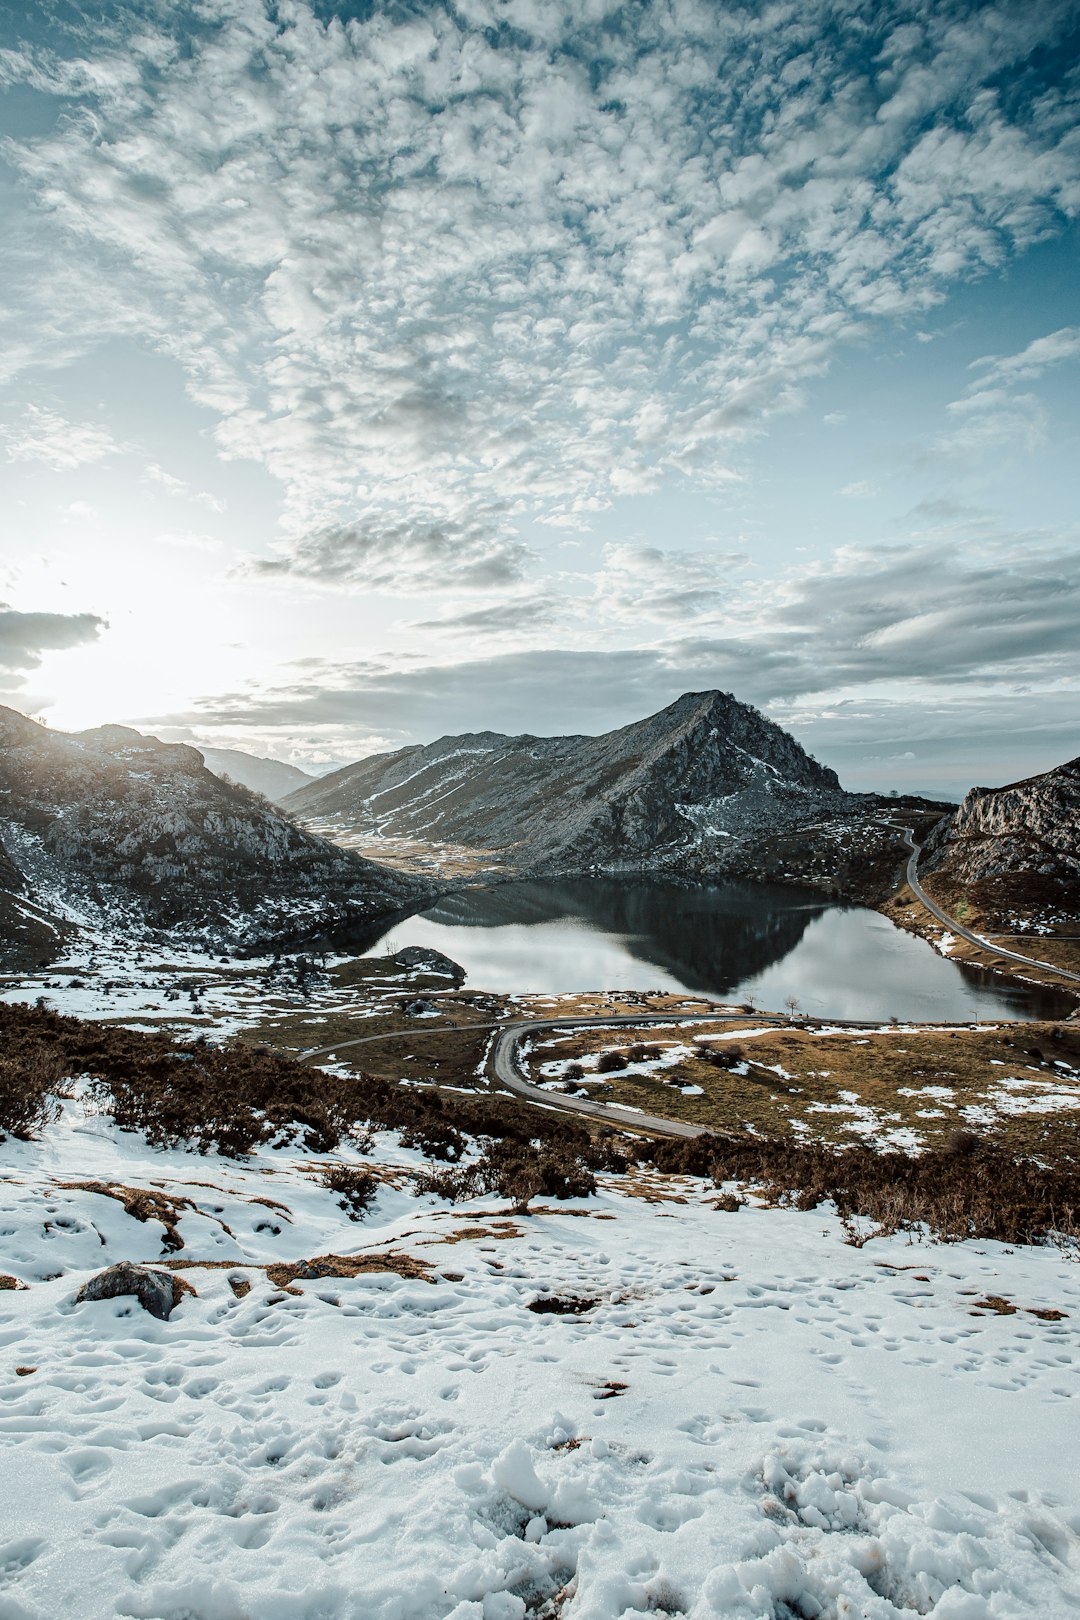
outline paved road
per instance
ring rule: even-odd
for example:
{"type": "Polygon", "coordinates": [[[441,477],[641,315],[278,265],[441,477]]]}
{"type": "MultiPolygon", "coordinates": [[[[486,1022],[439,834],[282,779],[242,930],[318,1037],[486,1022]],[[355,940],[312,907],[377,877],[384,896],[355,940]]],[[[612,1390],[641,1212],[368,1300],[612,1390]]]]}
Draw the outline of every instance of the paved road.
{"type": "MultiPolygon", "coordinates": [[[[647,1114],[634,1109],[550,1092],[526,1080],[516,1063],[517,1045],[527,1034],[537,1030],[569,1028],[601,1028],[617,1025],[669,1025],[692,1021],[714,1023],[747,1018],[747,1014],[737,1011],[696,1014],[675,1011],[661,1014],[634,1014],[540,1019],[501,1024],[494,1021],[465,1025],[434,1024],[425,1029],[415,1024],[407,1029],[360,1037],[300,1053],[301,1060],[311,1060],[357,1046],[392,1039],[422,1039],[425,1034],[496,1029],[497,1035],[488,1061],[492,1075],[505,1087],[528,1102],[553,1110],[583,1115],[647,1133],[679,1137],[695,1137],[703,1132],[704,1127],[677,1120],[647,1114]]],[[[786,1026],[790,1020],[780,1014],[755,1014],[754,1020],[786,1026]]]]}
{"type": "MultiPolygon", "coordinates": [[[[745,1018],[746,1014],[739,1012],[708,1014],[624,1015],[590,1018],[541,1019],[518,1023],[500,1028],[491,1052],[491,1069],[496,1079],[515,1094],[532,1103],[582,1115],[653,1134],[687,1138],[703,1134],[704,1126],[648,1114],[635,1109],[550,1092],[527,1081],[517,1067],[516,1052],[519,1041],[531,1032],[569,1027],[600,1028],[615,1025],[671,1024],[694,1020],[714,1023],[745,1018]]],[[[763,1015],[764,1021],[785,1024],[786,1020],[778,1015],[763,1015]]]]}
{"type": "Polygon", "coordinates": [[[907,866],[907,883],[914,894],[925,907],[954,934],[981,949],[991,952],[994,956],[1031,967],[1040,968],[1072,982],[1080,984],[1080,975],[1050,963],[1002,948],[989,939],[972,932],[942,909],[924,890],[918,880],[917,869],[921,846],[916,844],[912,829],[902,829],[905,842],[911,852],[907,866]]]}
{"type": "MultiPolygon", "coordinates": [[[[580,1115],[655,1135],[690,1138],[701,1134],[704,1127],[682,1121],[644,1113],[628,1107],[550,1092],[528,1081],[518,1067],[516,1054],[519,1042],[530,1032],[553,1029],[682,1024],[686,1022],[718,1023],[752,1017],[755,1023],[773,1024],[779,1027],[815,1027],[834,1021],[817,1018],[790,1019],[784,1014],[732,1011],[697,1013],[671,1011],[664,1013],[558,1017],[501,1023],[495,1020],[470,1025],[431,1024],[364,1036],[301,1052],[300,1060],[312,1060],[365,1044],[398,1039],[422,1040],[425,1035],[486,1030],[497,1031],[489,1058],[490,1074],[509,1090],[534,1106],[580,1115]]],[[[836,1020],[849,1028],[881,1029],[883,1020],[836,1020]]],[[[956,1027],[970,1027],[970,1021],[956,1027]]],[[[933,1027],[944,1027],[945,1020],[933,1027]]]]}

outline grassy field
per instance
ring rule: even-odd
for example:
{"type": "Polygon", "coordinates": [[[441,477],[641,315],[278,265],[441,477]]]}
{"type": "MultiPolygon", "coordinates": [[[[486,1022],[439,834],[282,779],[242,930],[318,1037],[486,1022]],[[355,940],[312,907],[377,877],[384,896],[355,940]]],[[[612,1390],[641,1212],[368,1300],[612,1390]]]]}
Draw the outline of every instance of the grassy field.
{"type": "Polygon", "coordinates": [[[1031,1024],[955,1030],[818,1031],[790,1028],[764,1030],[747,1022],[746,1027],[718,1024],[712,1034],[695,1024],[672,1030],[576,1030],[536,1043],[526,1057],[531,1079],[564,1084],[567,1066],[578,1065],[585,1073],[575,1083],[595,1096],[724,1131],[743,1130],[841,1145],[857,1142],[906,1149],[945,1145],[958,1130],[970,1131],[1011,1151],[1062,1164],[1080,1164],[1080,1026],[1031,1024]],[[626,1068],[597,1073],[604,1052],[630,1059],[626,1068]],[[734,1067],[716,1067],[716,1058],[727,1054],[734,1067]]]}

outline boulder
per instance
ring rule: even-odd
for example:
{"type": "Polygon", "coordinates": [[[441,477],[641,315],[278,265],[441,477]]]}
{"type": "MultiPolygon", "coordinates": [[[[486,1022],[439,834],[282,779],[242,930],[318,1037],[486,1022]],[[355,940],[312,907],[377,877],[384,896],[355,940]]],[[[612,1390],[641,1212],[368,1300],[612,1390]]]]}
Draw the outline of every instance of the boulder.
{"type": "Polygon", "coordinates": [[[85,1284],[76,1297],[76,1302],[103,1300],[132,1294],[149,1314],[161,1320],[167,1320],[184,1289],[176,1287],[177,1279],[169,1272],[130,1262],[120,1262],[95,1275],[85,1284]]]}
{"type": "Polygon", "coordinates": [[[401,949],[391,958],[397,965],[408,970],[416,970],[450,978],[457,984],[463,983],[466,977],[465,969],[441,952],[430,947],[412,946],[401,949]]]}

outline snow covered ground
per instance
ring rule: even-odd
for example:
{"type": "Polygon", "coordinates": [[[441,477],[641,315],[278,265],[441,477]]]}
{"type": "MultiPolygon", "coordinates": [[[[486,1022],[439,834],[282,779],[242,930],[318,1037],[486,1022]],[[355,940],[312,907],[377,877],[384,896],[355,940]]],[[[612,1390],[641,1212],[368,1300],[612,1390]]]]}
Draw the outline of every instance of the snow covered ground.
{"type": "Polygon", "coordinates": [[[738,1620],[1059,1617],[1080,1614],[1080,1362],[1080,1266],[1057,1250],[876,1240],[854,1249],[827,1211],[717,1210],[700,1183],[608,1179],[597,1198],[513,1216],[492,1200],[451,1207],[410,1190],[408,1175],[423,1161],[384,1134],[367,1157],[267,1150],[245,1162],[150,1150],[76,1097],[41,1142],[0,1145],[0,1268],[28,1286],[0,1292],[0,1620],[555,1620],[633,1620],[646,1615],[738,1620]],[[117,1196],[64,1184],[89,1181],[168,1194],[184,1246],[170,1255],[194,1289],[162,1323],[127,1299],[74,1304],[81,1283],[113,1260],[161,1260],[164,1224],[131,1217],[117,1196]],[[274,1285],[266,1264],[361,1252],[406,1254],[432,1268],[425,1278],[385,1272],[274,1285]],[[384,1177],[364,1223],[350,1222],[319,1178],[326,1164],[352,1159],[384,1177]],[[529,1307],[548,1300],[579,1302],[565,1315],[529,1307]]]}

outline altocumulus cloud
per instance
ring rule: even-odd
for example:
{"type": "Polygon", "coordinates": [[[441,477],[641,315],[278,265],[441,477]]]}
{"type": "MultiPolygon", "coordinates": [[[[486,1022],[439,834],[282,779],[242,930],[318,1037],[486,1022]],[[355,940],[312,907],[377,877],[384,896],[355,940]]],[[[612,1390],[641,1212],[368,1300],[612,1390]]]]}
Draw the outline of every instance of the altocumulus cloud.
{"type": "Polygon", "coordinates": [[[531,554],[523,544],[500,534],[493,525],[477,522],[432,521],[414,524],[396,522],[377,512],[348,525],[331,525],[308,533],[285,557],[255,560],[250,570],[265,577],[284,574],[295,575],[326,583],[362,583],[366,588],[425,594],[438,589],[485,589],[512,585],[520,579],[531,554]]]}
{"type": "MultiPolygon", "coordinates": [[[[2,53],[0,78],[57,97],[66,112],[51,132],[6,143],[5,156],[36,202],[33,275],[14,257],[7,373],[67,359],[95,336],[123,333],[155,344],[182,364],[193,397],[216,413],[222,452],[261,461],[286,488],[286,542],[271,567],[346,585],[374,574],[409,586],[513,581],[524,561],[502,522],[476,519],[493,506],[570,528],[616,497],[682,478],[704,487],[731,476],[730,456],[872,322],[929,310],[953,283],[999,265],[1080,208],[1080,162],[1067,80],[1038,78],[1076,16],[1071,0],[985,5],[979,0],[795,0],[783,7],[681,3],[632,6],[527,0],[380,5],[344,22],[303,1],[230,0],[228,6],[110,6],[103,21],[2,53]]],[[[987,411],[971,433],[994,436],[987,411]]]]}

